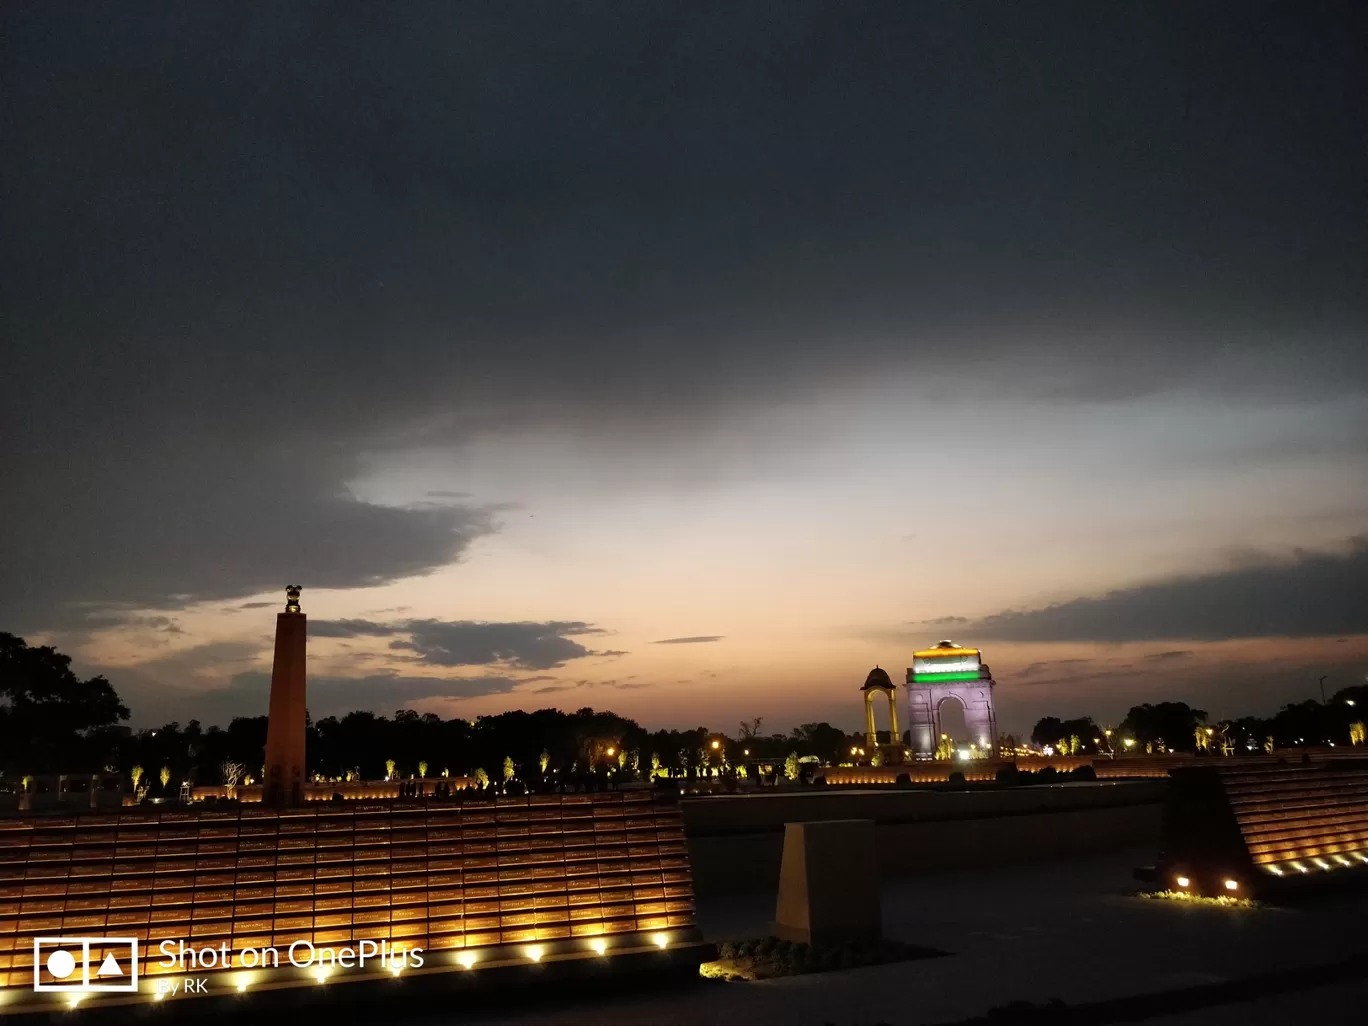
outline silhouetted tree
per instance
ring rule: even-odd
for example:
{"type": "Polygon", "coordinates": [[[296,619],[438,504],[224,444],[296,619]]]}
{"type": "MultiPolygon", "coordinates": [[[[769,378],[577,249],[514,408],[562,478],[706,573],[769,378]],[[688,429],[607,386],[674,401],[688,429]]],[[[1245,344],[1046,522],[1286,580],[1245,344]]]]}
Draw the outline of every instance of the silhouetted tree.
{"type": "Polygon", "coordinates": [[[1031,734],[1031,740],[1040,745],[1056,745],[1060,738],[1068,736],[1064,730],[1063,722],[1060,718],[1052,716],[1040,718],[1036,723],[1031,734]]]}
{"type": "Polygon", "coordinates": [[[1147,703],[1131,708],[1121,726],[1122,733],[1135,738],[1139,744],[1152,744],[1162,740],[1167,748],[1174,750],[1195,751],[1195,731],[1199,724],[1204,724],[1207,717],[1206,711],[1193,708],[1182,702],[1163,702],[1156,704],[1147,703]]]}
{"type": "Polygon", "coordinates": [[[107,731],[130,715],[112,686],[102,675],[82,680],[70,669],[70,658],[49,646],[30,646],[21,638],[0,631],[0,754],[9,768],[26,770],[98,770],[108,761],[122,734],[107,731]]]}

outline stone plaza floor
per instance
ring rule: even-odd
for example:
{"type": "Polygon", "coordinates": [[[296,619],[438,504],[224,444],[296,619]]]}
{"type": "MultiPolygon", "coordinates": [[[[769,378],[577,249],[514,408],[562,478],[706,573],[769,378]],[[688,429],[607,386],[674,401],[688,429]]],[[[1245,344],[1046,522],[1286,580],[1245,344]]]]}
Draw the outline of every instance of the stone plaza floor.
{"type": "MultiPolygon", "coordinates": [[[[700,981],[647,993],[635,992],[478,1012],[479,1019],[424,1017],[423,1022],[682,1024],[940,1024],[972,1019],[1010,1002],[1060,1000],[1074,1006],[1105,1002],[1109,1005],[1077,1021],[1144,1021],[1179,1026],[1200,1023],[1332,1024],[1368,1021],[1368,889],[1324,893],[1279,907],[1229,908],[1136,898],[1132,867],[1153,861],[1150,850],[1124,850],[1086,858],[958,871],[938,871],[885,882],[882,891],[885,934],[895,939],[945,949],[949,957],[757,982],[700,981]],[[1284,974],[1347,962],[1361,967],[1320,986],[1284,986],[1253,1001],[1243,991],[1284,974]],[[1151,998],[1212,984],[1232,985],[1218,1003],[1171,1014],[1142,1012],[1169,1007],[1151,998]]],[[[699,898],[699,923],[710,942],[764,936],[775,911],[772,892],[699,898]]]]}

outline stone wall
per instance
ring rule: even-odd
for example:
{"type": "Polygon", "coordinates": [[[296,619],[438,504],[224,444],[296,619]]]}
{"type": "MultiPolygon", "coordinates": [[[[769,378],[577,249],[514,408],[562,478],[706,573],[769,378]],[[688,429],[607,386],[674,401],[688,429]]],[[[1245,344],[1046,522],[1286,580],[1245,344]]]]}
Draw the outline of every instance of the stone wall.
{"type": "Polygon", "coordinates": [[[1037,860],[1131,846],[1158,845],[1165,781],[1126,781],[952,791],[814,791],[802,793],[687,799],[682,803],[695,881],[699,894],[769,889],[777,885],[785,823],[840,819],[873,819],[878,867],[885,877],[929,869],[1037,860]]]}
{"type": "Polygon", "coordinates": [[[457,969],[458,953],[473,953],[484,962],[525,955],[506,946],[546,941],[546,950],[593,958],[602,950],[660,943],[658,937],[695,938],[692,884],[679,807],[643,791],[586,795],[536,796],[466,804],[442,801],[322,803],[282,811],[256,807],[170,809],[146,806],[116,812],[0,818],[0,989],[0,1000],[31,998],[35,936],[135,937],[142,945],[142,973],[163,973],[156,948],[162,940],[240,951],[270,947],[283,951],[295,942],[337,946],[382,940],[428,951],[428,967],[457,969]],[[661,931],[654,941],[631,939],[647,931],[661,931]]]}

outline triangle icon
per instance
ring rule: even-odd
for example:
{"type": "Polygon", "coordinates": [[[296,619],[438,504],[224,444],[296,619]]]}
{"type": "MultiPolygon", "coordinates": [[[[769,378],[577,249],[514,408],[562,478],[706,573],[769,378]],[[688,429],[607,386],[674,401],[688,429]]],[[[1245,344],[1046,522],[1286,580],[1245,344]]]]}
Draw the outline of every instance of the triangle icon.
{"type": "Polygon", "coordinates": [[[102,977],[107,976],[124,975],[118,964],[113,953],[107,954],[96,975],[102,977]]]}

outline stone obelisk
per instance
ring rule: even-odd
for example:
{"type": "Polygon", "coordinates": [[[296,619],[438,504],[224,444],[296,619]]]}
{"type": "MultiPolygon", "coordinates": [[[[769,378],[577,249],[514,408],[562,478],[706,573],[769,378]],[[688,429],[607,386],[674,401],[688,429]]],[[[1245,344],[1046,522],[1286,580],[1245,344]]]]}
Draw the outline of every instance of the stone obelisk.
{"type": "Polygon", "coordinates": [[[306,777],[305,749],[306,703],[306,617],[299,604],[300,586],[288,586],[285,611],[278,614],[270,695],[263,802],[276,808],[303,805],[306,777]]]}

